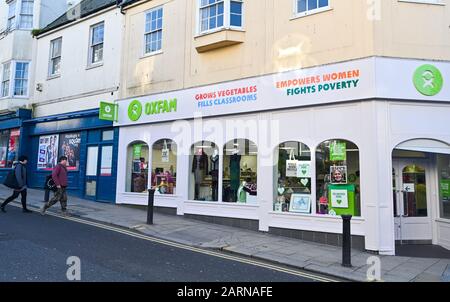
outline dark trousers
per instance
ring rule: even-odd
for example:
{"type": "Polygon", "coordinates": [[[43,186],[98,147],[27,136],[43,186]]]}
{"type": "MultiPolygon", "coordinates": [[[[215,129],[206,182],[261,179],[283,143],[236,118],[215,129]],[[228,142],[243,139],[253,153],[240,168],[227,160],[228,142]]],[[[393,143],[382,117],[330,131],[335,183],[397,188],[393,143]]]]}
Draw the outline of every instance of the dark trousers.
{"type": "Polygon", "coordinates": [[[20,195],[21,195],[21,201],[23,209],[27,209],[27,190],[25,189],[21,191],[18,191],[14,190],[12,195],[4,201],[4,203],[0,206],[3,208],[8,204],[14,200],[20,195]]]}

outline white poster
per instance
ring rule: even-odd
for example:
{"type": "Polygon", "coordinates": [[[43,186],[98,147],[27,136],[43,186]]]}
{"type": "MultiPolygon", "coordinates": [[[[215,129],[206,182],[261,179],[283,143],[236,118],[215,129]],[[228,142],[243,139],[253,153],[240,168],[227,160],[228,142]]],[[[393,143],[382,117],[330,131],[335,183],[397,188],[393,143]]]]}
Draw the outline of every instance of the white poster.
{"type": "Polygon", "coordinates": [[[57,165],[58,161],[58,153],[59,139],[59,135],[55,134],[57,135],[41,136],[39,139],[39,146],[38,155],[37,170],[52,170],[57,165]]]}
{"type": "Polygon", "coordinates": [[[161,161],[164,163],[169,163],[169,151],[170,151],[167,145],[167,141],[164,141],[164,145],[162,150],[161,152],[162,156],[161,161]]]}
{"type": "Polygon", "coordinates": [[[348,191],[346,190],[332,190],[331,193],[331,199],[332,207],[335,208],[347,208],[349,207],[348,198],[348,191]]]}
{"type": "Polygon", "coordinates": [[[309,161],[298,161],[297,166],[297,177],[300,178],[311,178],[311,162],[309,161]]]}

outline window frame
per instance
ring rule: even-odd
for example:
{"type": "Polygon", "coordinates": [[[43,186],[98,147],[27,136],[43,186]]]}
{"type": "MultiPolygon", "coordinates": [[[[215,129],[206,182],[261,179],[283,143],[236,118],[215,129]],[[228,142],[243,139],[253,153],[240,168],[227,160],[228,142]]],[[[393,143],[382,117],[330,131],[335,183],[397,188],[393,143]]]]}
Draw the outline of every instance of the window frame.
{"type": "MultiPolygon", "coordinates": [[[[29,30],[33,29],[34,17],[34,7],[35,1],[33,0],[20,0],[20,6],[19,21],[18,28],[24,30],[29,30]],[[31,5],[32,9],[31,14],[25,14],[22,9],[23,7],[23,3],[26,2],[31,2],[31,5]],[[30,17],[31,15],[31,27],[26,27],[22,26],[22,18],[23,16],[30,17]]],[[[17,14],[17,7],[16,9],[16,16],[17,14]]]]}
{"type": "Polygon", "coordinates": [[[14,98],[28,98],[30,93],[30,80],[31,62],[29,61],[14,61],[14,65],[12,77],[12,90],[10,94],[14,98]],[[28,66],[27,78],[16,78],[17,64],[27,64],[28,66]],[[24,81],[26,82],[26,86],[22,87],[24,88],[26,93],[23,95],[17,95],[16,92],[17,87],[16,86],[16,82],[17,80],[24,81]]]}
{"type": "Polygon", "coordinates": [[[88,67],[99,66],[97,65],[102,65],[104,61],[104,42],[105,34],[104,36],[105,30],[105,22],[103,21],[90,26],[89,43],[88,65],[88,67]],[[95,29],[101,27],[99,26],[103,26],[103,33],[101,42],[97,43],[94,44],[94,31],[95,29]],[[94,62],[93,63],[94,55],[94,48],[102,44],[102,57],[100,61],[94,62]]]}
{"type": "Polygon", "coordinates": [[[8,7],[7,20],[6,27],[7,31],[12,31],[16,29],[17,27],[17,12],[18,2],[19,1],[15,0],[8,3],[7,2],[8,7]],[[14,6],[14,13],[15,14],[11,15],[11,7],[14,6]]]}
{"type": "Polygon", "coordinates": [[[198,4],[196,22],[196,32],[197,36],[205,35],[223,30],[230,29],[232,30],[243,31],[245,26],[245,0],[219,0],[224,2],[224,12],[223,17],[224,15],[223,25],[219,27],[215,27],[215,28],[202,31],[201,26],[202,22],[201,17],[201,10],[205,8],[213,5],[217,5],[217,3],[213,4],[208,4],[204,6],[200,5],[202,0],[198,0],[197,6],[198,4]],[[241,3],[241,26],[235,26],[231,25],[231,2],[237,2],[241,3]]]}
{"type": "Polygon", "coordinates": [[[12,81],[11,76],[12,76],[11,67],[13,63],[13,61],[9,61],[2,64],[2,71],[1,76],[2,76],[1,80],[0,93],[0,98],[7,98],[11,96],[11,85],[12,81]],[[8,79],[5,79],[5,66],[8,66],[8,79]],[[7,85],[8,91],[6,95],[4,93],[4,85],[7,81],[7,85]]]}
{"type": "MultiPolygon", "coordinates": [[[[151,56],[157,54],[159,54],[163,52],[163,41],[164,19],[164,7],[165,6],[162,5],[155,7],[145,11],[144,16],[144,25],[143,46],[143,56],[151,56]],[[161,10],[161,26],[160,30],[159,28],[153,30],[147,31],[147,16],[151,15],[152,13],[156,11],[161,10]],[[148,51],[147,53],[147,36],[150,36],[151,34],[158,33],[156,32],[161,32],[161,47],[158,49],[154,51],[148,51]]],[[[159,18],[157,16],[156,23],[159,18]]],[[[150,20],[151,24],[152,20],[150,20]]]]}
{"type": "MultiPolygon", "coordinates": [[[[299,12],[298,1],[299,0],[293,0],[294,2],[294,6],[293,4],[294,9],[293,14],[294,12],[294,19],[297,18],[304,17],[315,14],[327,11],[332,10],[331,4],[331,0],[326,0],[328,1],[328,5],[323,7],[319,7],[311,10],[307,10],[303,12],[299,12]]],[[[306,0],[306,3],[308,7],[308,0],[306,0]]],[[[315,0],[318,1],[320,0],[315,0]]]]}
{"type": "Polygon", "coordinates": [[[62,45],[63,40],[61,36],[50,41],[49,54],[49,61],[48,74],[48,78],[53,78],[61,76],[62,55],[62,49],[63,43],[62,45]],[[60,52],[59,56],[54,56],[53,51],[54,47],[52,46],[58,41],[60,41],[60,52]],[[59,63],[60,67],[58,72],[53,72],[54,62],[58,57],[59,59],[59,63]]]}

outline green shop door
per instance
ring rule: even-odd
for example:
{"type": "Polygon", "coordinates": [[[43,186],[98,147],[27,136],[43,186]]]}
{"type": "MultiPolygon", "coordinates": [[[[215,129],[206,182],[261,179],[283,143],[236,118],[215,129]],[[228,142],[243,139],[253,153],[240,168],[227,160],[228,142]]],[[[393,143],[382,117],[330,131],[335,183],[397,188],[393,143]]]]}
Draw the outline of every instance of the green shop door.
{"type": "Polygon", "coordinates": [[[101,202],[113,202],[115,193],[111,188],[111,184],[114,180],[112,176],[113,152],[113,145],[96,145],[94,146],[88,146],[87,153],[86,175],[85,192],[85,198],[101,202]]]}

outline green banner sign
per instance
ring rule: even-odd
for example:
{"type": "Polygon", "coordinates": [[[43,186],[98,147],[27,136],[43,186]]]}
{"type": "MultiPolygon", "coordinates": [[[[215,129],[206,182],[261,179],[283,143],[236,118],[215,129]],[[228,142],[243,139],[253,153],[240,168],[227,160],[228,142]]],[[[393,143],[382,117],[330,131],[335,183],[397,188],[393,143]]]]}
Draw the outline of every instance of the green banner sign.
{"type": "Polygon", "coordinates": [[[118,121],[118,105],[116,104],[101,102],[100,104],[99,119],[103,120],[112,121],[118,121]]]}
{"type": "Polygon", "coordinates": [[[441,179],[440,182],[440,187],[441,195],[442,199],[446,201],[450,201],[450,179],[441,179]]]}
{"type": "Polygon", "coordinates": [[[330,160],[333,161],[346,161],[346,144],[345,142],[333,141],[330,145],[330,160]]]}
{"type": "Polygon", "coordinates": [[[142,149],[142,144],[135,144],[137,145],[133,145],[133,155],[135,159],[139,159],[141,157],[142,149]]]}

